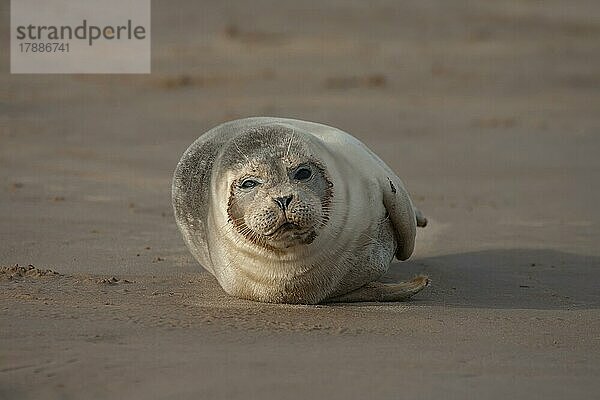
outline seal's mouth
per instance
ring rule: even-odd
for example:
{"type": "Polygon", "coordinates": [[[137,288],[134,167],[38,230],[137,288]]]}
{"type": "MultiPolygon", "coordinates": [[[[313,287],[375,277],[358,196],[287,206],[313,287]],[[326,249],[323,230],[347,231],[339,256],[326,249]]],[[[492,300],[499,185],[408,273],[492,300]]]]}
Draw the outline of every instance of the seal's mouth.
{"type": "Polygon", "coordinates": [[[269,233],[263,235],[268,237],[273,236],[279,233],[283,233],[295,230],[300,230],[299,226],[291,222],[286,222],[277,227],[276,229],[269,233]]]}

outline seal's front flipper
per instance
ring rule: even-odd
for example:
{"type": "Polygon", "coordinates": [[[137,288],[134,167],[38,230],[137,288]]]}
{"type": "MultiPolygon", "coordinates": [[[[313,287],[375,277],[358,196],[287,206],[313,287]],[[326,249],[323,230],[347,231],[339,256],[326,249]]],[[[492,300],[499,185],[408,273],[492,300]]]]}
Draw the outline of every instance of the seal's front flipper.
{"type": "Polygon", "coordinates": [[[358,289],[344,295],[333,298],[325,301],[330,303],[337,302],[391,302],[407,300],[408,299],[429,285],[430,281],[427,276],[420,275],[408,281],[395,284],[386,284],[379,282],[372,282],[358,289]]]}
{"type": "Polygon", "coordinates": [[[413,251],[415,242],[417,219],[411,200],[402,182],[396,175],[388,176],[385,183],[382,182],[383,188],[383,202],[394,228],[396,235],[397,242],[396,257],[400,260],[405,260],[409,258],[413,251]]]}

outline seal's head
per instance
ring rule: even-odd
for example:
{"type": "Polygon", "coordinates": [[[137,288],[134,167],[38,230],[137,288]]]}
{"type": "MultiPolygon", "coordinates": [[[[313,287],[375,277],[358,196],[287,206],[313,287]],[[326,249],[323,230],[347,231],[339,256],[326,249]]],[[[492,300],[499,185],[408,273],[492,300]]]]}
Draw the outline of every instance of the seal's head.
{"type": "Polygon", "coordinates": [[[229,186],[227,204],[228,224],[247,240],[268,250],[280,251],[298,246],[310,244],[319,234],[328,221],[333,193],[332,185],[323,161],[316,158],[305,141],[299,139],[298,134],[284,126],[277,125],[252,129],[232,140],[225,149],[222,159],[227,182],[229,186]]]}

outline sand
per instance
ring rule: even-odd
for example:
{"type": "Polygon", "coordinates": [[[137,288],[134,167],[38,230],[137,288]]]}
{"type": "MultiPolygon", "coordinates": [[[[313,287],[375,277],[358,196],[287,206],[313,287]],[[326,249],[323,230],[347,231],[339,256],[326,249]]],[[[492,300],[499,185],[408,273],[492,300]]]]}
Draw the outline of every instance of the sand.
{"type": "MultiPolygon", "coordinates": [[[[264,1],[235,5],[178,1],[153,3],[153,73],[149,75],[9,75],[7,51],[0,54],[0,399],[174,398],[273,399],[425,398],[554,399],[596,397],[600,391],[600,191],[600,23],[598,2],[482,2],[471,5],[454,1],[294,2],[264,1]],[[301,306],[260,304],[231,298],[192,259],[175,227],[170,204],[170,177],[180,155],[199,134],[222,121],[254,115],[268,115],[307,119],[339,127],[362,139],[398,173],[431,223],[418,234],[416,250],[410,261],[394,264],[385,280],[395,281],[426,272],[433,285],[408,302],[301,306]]],[[[3,50],[8,44],[8,5],[1,3],[3,50]]]]}

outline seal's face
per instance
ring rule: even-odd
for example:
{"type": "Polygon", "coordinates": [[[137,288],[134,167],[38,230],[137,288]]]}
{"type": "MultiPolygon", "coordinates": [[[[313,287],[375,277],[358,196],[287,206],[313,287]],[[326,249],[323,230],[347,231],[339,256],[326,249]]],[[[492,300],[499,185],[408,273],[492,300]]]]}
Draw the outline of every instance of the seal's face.
{"type": "Polygon", "coordinates": [[[283,135],[274,140],[262,140],[263,146],[252,147],[263,132],[254,132],[250,135],[251,141],[245,141],[243,137],[238,143],[233,143],[239,161],[230,168],[230,186],[227,212],[229,221],[236,230],[248,240],[262,247],[273,250],[282,250],[311,243],[328,222],[332,195],[332,186],[323,163],[297,148],[292,149],[294,137],[283,135]]]}

